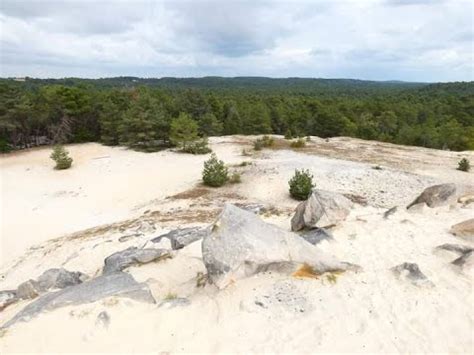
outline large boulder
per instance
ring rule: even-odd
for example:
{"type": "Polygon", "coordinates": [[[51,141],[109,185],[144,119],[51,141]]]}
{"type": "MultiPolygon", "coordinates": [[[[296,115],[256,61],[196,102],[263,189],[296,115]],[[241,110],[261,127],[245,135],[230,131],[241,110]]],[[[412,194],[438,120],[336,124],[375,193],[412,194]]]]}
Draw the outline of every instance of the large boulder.
{"type": "Polygon", "coordinates": [[[148,287],[145,283],[138,283],[131,275],[121,272],[99,276],[99,277],[74,286],[69,287],[59,291],[45,294],[25,307],[9,321],[1,327],[6,328],[14,324],[19,321],[28,321],[42,312],[49,311],[65,306],[82,304],[94,302],[103,298],[113,296],[130,298],[138,301],[150,303],[156,303],[148,287]]]}
{"type": "Polygon", "coordinates": [[[140,249],[136,247],[130,247],[126,249],[115,253],[114,253],[106,258],[104,261],[103,274],[112,273],[116,272],[121,271],[133,265],[140,265],[170,257],[169,251],[162,249],[154,249],[150,248],[140,249]]]}
{"type": "Polygon", "coordinates": [[[474,218],[473,218],[454,225],[450,228],[450,233],[458,237],[474,241],[474,218]]]}
{"type": "Polygon", "coordinates": [[[352,202],[342,195],[337,193],[323,190],[314,190],[307,200],[300,203],[297,207],[294,215],[291,221],[291,227],[293,231],[298,231],[307,228],[326,227],[334,225],[343,220],[349,215],[352,206],[352,202]]]}
{"type": "Polygon", "coordinates": [[[212,227],[212,232],[203,239],[202,246],[202,252],[203,260],[208,272],[209,279],[221,289],[234,280],[250,276],[258,272],[272,270],[294,273],[302,268],[315,274],[331,271],[344,271],[348,269],[358,269],[353,265],[342,262],[331,256],[324,253],[294,233],[288,232],[270,224],[263,222],[257,215],[239,208],[230,204],[226,204],[218,219],[212,227]]]}
{"type": "Polygon", "coordinates": [[[412,203],[407,206],[407,209],[419,204],[425,204],[431,208],[442,206],[449,205],[456,203],[457,199],[457,195],[456,188],[455,184],[450,183],[448,184],[435,185],[425,189],[412,203]]]}
{"type": "Polygon", "coordinates": [[[53,268],[45,271],[35,280],[31,279],[20,284],[17,289],[17,297],[23,299],[31,299],[36,297],[41,294],[53,289],[61,289],[82,283],[88,279],[87,275],[80,272],[71,272],[62,268],[53,268]]]}

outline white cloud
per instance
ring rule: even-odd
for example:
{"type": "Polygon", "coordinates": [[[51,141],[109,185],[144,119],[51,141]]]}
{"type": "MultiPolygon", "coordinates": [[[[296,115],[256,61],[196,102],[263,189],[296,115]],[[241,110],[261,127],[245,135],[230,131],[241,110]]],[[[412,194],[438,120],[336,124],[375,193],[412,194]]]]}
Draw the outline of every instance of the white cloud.
{"type": "Polygon", "coordinates": [[[1,75],[45,77],[82,76],[92,77],[121,75],[156,76],[248,75],[326,77],[355,77],[363,79],[429,81],[473,80],[473,4],[467,0],[351,0],[287,1],[181,1],[167,2],[147,0],[133,1],[48,1],[4,0],[0,3],[1,49],[1,75]]]}

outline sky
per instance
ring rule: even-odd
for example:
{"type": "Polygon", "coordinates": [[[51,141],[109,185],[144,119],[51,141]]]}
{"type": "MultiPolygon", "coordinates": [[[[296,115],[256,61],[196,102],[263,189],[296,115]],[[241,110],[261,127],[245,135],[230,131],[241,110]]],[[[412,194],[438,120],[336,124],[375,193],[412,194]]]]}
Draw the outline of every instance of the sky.
{"type": "Polygon", "coordinates": [[[474,0],[397,0],[227,1],[87,0],[0,0],[0,77],[35,77],[39,78],[136,76],[141,77],[261,76],[276,77],[352,78],[370,80],[436,81],[474,81],[474,0]]]}

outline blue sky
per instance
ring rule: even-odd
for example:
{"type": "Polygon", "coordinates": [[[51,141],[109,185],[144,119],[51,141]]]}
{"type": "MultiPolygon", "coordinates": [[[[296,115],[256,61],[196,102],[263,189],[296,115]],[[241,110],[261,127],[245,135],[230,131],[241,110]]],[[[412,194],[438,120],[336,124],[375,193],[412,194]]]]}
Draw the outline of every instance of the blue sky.
{"type": "Polygon", "coordinates": [[[474,29],[473,19],[474,2],[469,0],[341,0],[285,1],[160,1],[150,0],[122,1],[100,0],[64,1],[34,0],[2,0],[0,4],[1,76],[64,77],[106,77],[124,75],[147,77],[176,76],[180,77],[216,75],[223,76],[248,76],[350,78],[374,80],[437,81],[474,81],[473,57],[474,29]]]}

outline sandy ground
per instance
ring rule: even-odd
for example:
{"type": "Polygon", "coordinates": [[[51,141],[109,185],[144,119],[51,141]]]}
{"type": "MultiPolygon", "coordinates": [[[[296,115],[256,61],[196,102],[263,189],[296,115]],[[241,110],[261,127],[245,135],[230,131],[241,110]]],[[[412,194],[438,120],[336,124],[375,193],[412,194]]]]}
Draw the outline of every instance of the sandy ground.
{"type": "MultiPolygon", "coordinates": [[[[436,246],[446,243],[470,244],[449,234],[450,226],[473,216],[473,205],[408,212],[403,208],[426,187],[441,182],[455,182],[463,193],[474,192],[473,173],[455,171],[457,161],[464,155],[474,162],[473,152],[455,153],[342,138],[327,140],[314,138],[305,150],[267,149],[249,156],[241,156],[242,148],[250,148],[250,137],[211,138],[212,149],[235,170],[242,173],[242,183],[215,190],[199,186],[201,168],[206,156],[191,156],[168,151],[149,154],[91,144],[68,146],[75,161],[72,169],[62,172],[54,171],[48,158],[49,150],[39,149],[0,158],[1,177],[2,253],[0,289],[12,288],[52,267],[61,267],[93,276],[99,273],[105,257],[129,246],[143,246],[150,239],[173,228],[191,225],[205,225],[213,220],[224,202],[264,204],[268,210],[261,218],[287,229],[296,203],[288,197],[287,182],[295,168],[309,168],[319,188],[350,194],[368,203],[355,207],[346,221],[333,230],[335,242],[324,242],[319,246],[327,252],[363,267],[363,273],[340,275],[335,282],[323,276],[318,279],[298,279],[267,273],[242,280],[219,292],[211,287],[196,290],[196,274],[205,270],[200,257],[200,241],[177,252],[173,259],[128,269],[134,277],[149,284],[156,299],[161,300],[170,294],[191,299],[190,306],[170,308],[113,298],[86,305],[58,309],[26,323],[20,323],[0,335],[0,351],[5,352],[168,352],[203,353],[322,352],[407,353],[420,352],[473,353],[473,274],[453,267],[450,262],[457,256],[433,251],[436,246]],[[416,262],[435,287],[419,287],[395,279],[389,269],[403,262],[416,262]],[[257,305],[258,301],[274,294],[276,290],[288,300],[280,306],[265,308],[257,305]],[[108,328],[97,324],[97,315],[106,309],[112,320],[108,328]],[[383,211],[394,206],[402,206],[390,219],[383,219],[383,211]],[[252,165],[236,167],[241,161],[250,161],[252,165]],[[375,164],[382,166],[382,170],[372,169],[375,164]]],[[[5,309],[0,315],[0,324],[9,319],[29,302],[23,301],[5,309]]]]}

